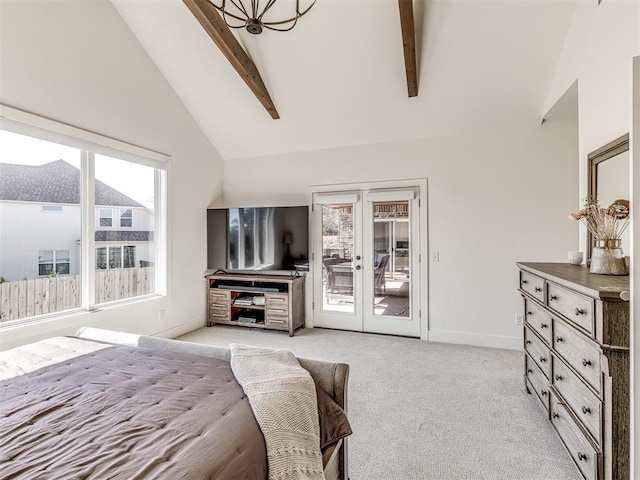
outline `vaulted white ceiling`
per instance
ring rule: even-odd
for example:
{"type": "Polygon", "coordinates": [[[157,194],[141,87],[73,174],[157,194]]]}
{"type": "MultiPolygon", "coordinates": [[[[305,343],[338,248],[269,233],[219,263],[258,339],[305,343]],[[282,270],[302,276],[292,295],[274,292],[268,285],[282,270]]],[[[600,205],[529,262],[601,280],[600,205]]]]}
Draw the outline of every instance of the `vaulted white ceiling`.
{"type": "Polygon", "coordinates": [[[542,0],[520,1],[452,0],[446,1],[414,0],[419,78],[419,95],[413,99],[407,96],[397,0],[320,0],[290,33],[266,32],[256,37],[240,31],[238,38],[255,62],[282,119],[273,121],[181,0],[112,0],[114,5],[223,158],[228,159],[456,134],[461,131],[508,123],[539,120],[575,5],[574,1],[542,0]]]}

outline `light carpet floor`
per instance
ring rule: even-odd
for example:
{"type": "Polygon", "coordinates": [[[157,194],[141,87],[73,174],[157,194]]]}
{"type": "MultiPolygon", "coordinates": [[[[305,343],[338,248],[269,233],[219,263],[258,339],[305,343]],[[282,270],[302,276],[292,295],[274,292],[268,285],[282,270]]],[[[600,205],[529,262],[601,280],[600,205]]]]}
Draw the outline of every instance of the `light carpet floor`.
{"type": "Polygon", "coordinates": [[[200,329],[182,336],[179,340],[226,346],[234,342],[267,347],[289,349],[299,356],[348,363],[350,367],[348,398],[348,413],[354,433],[349,439],[349,478],[354,480],[580,480],[580,475],[533,398],[525,393],[523,382],[523,353],[513,351],[423,342],[416,339],[320,329],[299,330],[292,339],[282,332],[223,326],[200,329]]]}

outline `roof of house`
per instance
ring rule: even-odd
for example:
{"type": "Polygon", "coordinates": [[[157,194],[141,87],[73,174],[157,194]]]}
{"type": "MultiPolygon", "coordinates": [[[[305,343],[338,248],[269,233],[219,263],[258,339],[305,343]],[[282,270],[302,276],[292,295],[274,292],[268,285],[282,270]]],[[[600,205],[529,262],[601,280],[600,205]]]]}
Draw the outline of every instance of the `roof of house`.
{"type": "Polygon", "coordinates": [[[95,232],[95,241],[102,242],[146,242],[153,241],[153,231],[115,231],[99,230],[95,232]]]}
{"type": "MultiPolygon", "coordinates": [[[[63,160],[58,160],[38,166],[0,163],[0,200],[46,203],[80,204],[80,170],[63,160]]],[[[119,206],[144,207],[140,203],[96,179],[95,184],[95,204],[106,206],[119,206]]]]}

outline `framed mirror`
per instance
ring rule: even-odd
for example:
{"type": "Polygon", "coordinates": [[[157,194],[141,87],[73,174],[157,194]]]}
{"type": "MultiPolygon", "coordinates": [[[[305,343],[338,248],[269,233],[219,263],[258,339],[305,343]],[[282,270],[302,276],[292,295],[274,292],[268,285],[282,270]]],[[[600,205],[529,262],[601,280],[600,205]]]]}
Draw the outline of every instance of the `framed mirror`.
{"type": "MultiPolygon", "coordinates": [[[[589,165],[588,196],[597,200],[601,207],[607,207],[614,201],[618,199],[630,199],[629,152],[629,135],[626,134],[589,154],[588,159],[589,165]]],[[[632,248],[630,243],[629,228],[622,236],[622,250],[629,253],[632,248]]],[[[587,239],[587,258],[590,258],[594,242],[592,235],[588,232],[587,239]]]]}

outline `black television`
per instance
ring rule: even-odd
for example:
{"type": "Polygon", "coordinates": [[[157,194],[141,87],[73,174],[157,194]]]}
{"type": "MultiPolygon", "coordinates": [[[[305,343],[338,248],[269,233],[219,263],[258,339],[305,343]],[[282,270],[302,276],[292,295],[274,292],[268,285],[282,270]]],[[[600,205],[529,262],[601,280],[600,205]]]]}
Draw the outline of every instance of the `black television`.
{"type": "Polygon", "coordinates": [[[241,208],[207,209],[208,269],[215,270],[222,269],[226,271],[251,271],[255,272],[279,270],[308,270],[309,244],[309,210],[307,206],[293,206],[289,207],[247,207],[241,208]]]}

